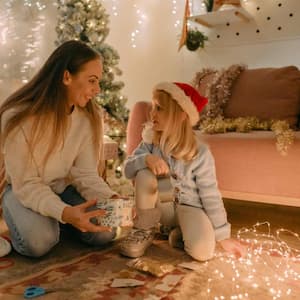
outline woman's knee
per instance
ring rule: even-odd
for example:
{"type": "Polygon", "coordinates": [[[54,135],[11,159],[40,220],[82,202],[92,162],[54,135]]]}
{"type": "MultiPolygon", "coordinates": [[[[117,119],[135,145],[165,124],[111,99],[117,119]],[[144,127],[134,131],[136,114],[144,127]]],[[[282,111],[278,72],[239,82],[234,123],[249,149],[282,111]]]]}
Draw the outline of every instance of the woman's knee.
{"type": "Polygon", "coordinates": [[[60,234],[58,221],[48,217],[43,216],[23,206],[13,193],[10,187],[6,191],[3,198],[3,216],[9,229],[13,248],[20,254],[33,257],[40,257],[47,253],[52,247],[58,243],[60,234]]]}
{"type": "Polygon", "coordinates": [[[56,229],[52,229],[44,230],[42,229],[38,232],[32,232],[25,238],[17,243],[13,243],[15,250],[21,254],[32,257],[39,257],[43,256],[49,252],[59,241],[59,229],[58,225],[56,229]]]}

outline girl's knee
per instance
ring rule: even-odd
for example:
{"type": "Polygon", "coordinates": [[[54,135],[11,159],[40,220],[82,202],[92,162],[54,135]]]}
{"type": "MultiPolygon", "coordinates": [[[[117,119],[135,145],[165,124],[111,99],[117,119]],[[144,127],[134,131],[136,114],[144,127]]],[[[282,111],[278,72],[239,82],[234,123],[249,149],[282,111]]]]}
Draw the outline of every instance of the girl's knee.
{"type": "Polygon", "coordinates": [[[156,176],[148,169],[144,169],[140,171],[139,171],[136,177],[135,184],[135,197],[136,207],[139,209],[143,209],[154,208],[157,202],[158,192],[158,184],[156,176]]]}
{"type": "Polygon", "coordinates": [[[187,245],[185,241],[185,250],[190,256],[196,260],[201,261],[206,261],[211,259],[212,257],[213,259],[215,248],[215,243],[203,242],[198,242],[197,244],[191,245],[187,245]]]}
{"type": "Polygon", "coordinates": [[[148,169],[143,169],[138,172],[136,177],[135,180],[135,184],[139,187],[144,187],[148,189],[150,190],[148,191],[152,191],[156,192],[158,187],[158,182],[156,176],[148,169]]]}

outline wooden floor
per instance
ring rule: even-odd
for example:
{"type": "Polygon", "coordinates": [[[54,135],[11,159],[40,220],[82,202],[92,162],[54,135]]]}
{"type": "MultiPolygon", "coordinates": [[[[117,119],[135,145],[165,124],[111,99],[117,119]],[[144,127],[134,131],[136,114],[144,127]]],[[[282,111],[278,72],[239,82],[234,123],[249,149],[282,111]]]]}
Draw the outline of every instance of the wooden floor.
{"type": "Polygon", "coordinates": [[[263,222],[265,221],[270,222],[272,227],[289,229],[290,230],[300,233],[300,207],[284,206],[259,203],[239,200],[224,199],[224,203],[227,211],[229,222],[231,222],[235,229],[241,227],[253,225],[257,222],[263,222]]]}

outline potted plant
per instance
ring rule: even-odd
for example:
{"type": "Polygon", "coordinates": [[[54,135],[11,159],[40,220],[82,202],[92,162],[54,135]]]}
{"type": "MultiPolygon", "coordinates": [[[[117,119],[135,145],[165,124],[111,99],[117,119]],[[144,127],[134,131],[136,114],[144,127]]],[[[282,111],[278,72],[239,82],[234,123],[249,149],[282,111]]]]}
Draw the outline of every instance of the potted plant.
{"type": "Polygon", "coordinates": [[[208,12],[211,12],[213,9],[214,1],[212,0],[204,0],[204,4],[206,8],[207,13],[208,12]]]}
{"type": "Polygon", "coordinates": [[[200,46],[200,48],[204,48],[205,41],[209,40],[208,39],[208,38],[204,33],[200,31],[196,28],[191,28],[193,29],[188,29],[187,33],[186,44],[187,49],[191,51],[196,51],[200,46]]]}

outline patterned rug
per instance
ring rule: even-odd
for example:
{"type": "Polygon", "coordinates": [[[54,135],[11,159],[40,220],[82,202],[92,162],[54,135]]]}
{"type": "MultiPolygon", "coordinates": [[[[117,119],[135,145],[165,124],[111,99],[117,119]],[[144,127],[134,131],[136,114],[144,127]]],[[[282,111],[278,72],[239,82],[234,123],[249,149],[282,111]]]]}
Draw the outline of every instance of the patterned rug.
{"type": "MultiPolygon", "coordinates": [[[[104,248],[96,247],[92,248],[66,237],[45,257],[38,259],[30,259],[19,255],[13,251],[7,256],[0,259],[0,300],[13,300],[24,299],[23,294],[25,288],[32,285],[37,285],[54,291],[37,299],[82,300],[128,300],[132,299],[155,300],[161,299],[168,300],[235,300],[246,299],[273,300],[277,299],[292,300],[300,299],[300,239],[298,234],[292,234],[284,231],[279,241],[274,238],[276,234],[270,235],[268,230],[263,230],[263,234],[253,231],[249,224],[253,224],[253,220],[268,219],[279,228],[284,227],[289,228],[296,232],[300,232],[299,215],[298,211],[266,207],[259,205],[259,209],[251,204],[250,209],[246,209],[243,201],[240,206],[235,200],[234,206],[227,207],[232,217],[233,236],[237,236],[238,229],[245,226],[251,230],[242,235],[244,239],[251,238],[246,259],[238,259],[228,256],[218,248],[214,258],[208,262],[202,263],[196,263],[182,250],[170,248],[167,242],[159,237],[147,251],[145,257],[151,259],[161,265],[172,264],[173,270],[160,277],[156,277],[128,266],[132,260],[119,255],[118,246],[119,241],[104,248]],[[129,279],[142,281],[142,285],[134,287],[112,287],[113,282],[117,279],[129,279]],[[189,262],[193,264],[187,268],[180,264],[189,262]],[[246,216],[248,212],[253,212],[254,216],[246,216]],[[291,220],[289,224],[282,222],[287,219],[291,220]],[[290,218],[281,218],[287,214],[290,218]]],[[[5,230],[0,218],[0,233],[4,234],[5,230]]]]}
{"type": "MultiPolygon", "coordinates": [[[[4,258],[0,262],[0,299],[10,300],[23,299],[23,293],[25,288],[32,285],[37,285],[54,291],[43,296],[43,299],[103,299],[107,300],[114,299],[173,299],[172,296],[178,292],[179,282],[190,271],[180,267],[176,267],[166,275],[161,277],[157,277],[134,269],[127,266],[127,263],[132,260],[119,255],[117,242],[116,245],[103,249],[85,249],[85,251],[74,251],[64,252],[63,257],[56,254],[63,249],[55,249],[51,256],[41,259],[35,260],[23,258],[14,253],[4,258]],[[139,280],[144,282],[143,286],[123,288],[117,288],[111,287],[112,281],[116,278],[127,278],[139,280]]],[[[162,240],[158,240],[147,250],[147,257],[164,264],[168,263],[176,266],[178,263],[189,259],[183,251],[172,249],[168,246],[167,242],[162,240]]]]}
{"type": "Polygon", "coordinates": [[[0,261],[0,299],[11,300],[23,299],[23,293],[25,288],[31,285],[38,285],[54,291],[43,296],[42,299],[57,299],[64,300],[69,299],[114,300],[119,299],[123,300],[133,299],[154,300],[163,299],[167,300],[198,299],[258,299],[262,300],[275,299],[299,299],[300,293],[300,277],[295,277],[295,274],[300,274],[300,262],[284,258],[275,253],[271,255],[261,254],[251,260],[241,260],[227,256],[218,249],[214,258],[208,262],[202,263],[193,262],[182,250],[170,248],[166,240],[155,240],[152,246],[147,250],[146,257],[161,264],[173,264],[173,270],[160,277],[137,270],[127,265],[133,260],[121,256],[118,252],[118,242],[106,248],[87,248],[72,241],[64,241],[48,256],[37,260],[23,258],[13,253],[0,261]],[[123,279],[128,278],[142,281],[143,285],[135,287],[111,287],[112,283],[116,278],[123,279]],[[182,267],[180,263],[192,263],[193,269],[182,267]]]}

